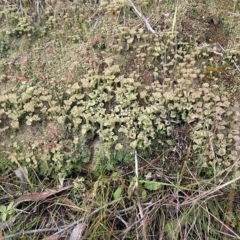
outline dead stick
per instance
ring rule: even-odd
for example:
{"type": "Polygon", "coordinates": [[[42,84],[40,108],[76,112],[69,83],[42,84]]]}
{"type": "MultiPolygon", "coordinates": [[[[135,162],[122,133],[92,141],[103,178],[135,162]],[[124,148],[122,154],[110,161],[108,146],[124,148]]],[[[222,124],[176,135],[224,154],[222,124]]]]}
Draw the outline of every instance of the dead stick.
{"type": "Polygon", "coordinates": [[[13,234],[3,237],[3,240],[16,237],[27,235],[38,233],[49,232],[55,232],[59,230],[58,228],[46,228],[42,229],[39,229],[27,231],[24,231],[13,234]]]}
{"type": "Polygon", "coordinates": [[[133,0],[128,0],[128,1],[133,8],[135,12],[138,16],[138,17],[142,19],[146,25],[148,30],[153,34],[156,35],[156,31],[154,30],[153,29],[149,23],[148,21],[143,15],[136,7],[132,1],[133,0]]]}

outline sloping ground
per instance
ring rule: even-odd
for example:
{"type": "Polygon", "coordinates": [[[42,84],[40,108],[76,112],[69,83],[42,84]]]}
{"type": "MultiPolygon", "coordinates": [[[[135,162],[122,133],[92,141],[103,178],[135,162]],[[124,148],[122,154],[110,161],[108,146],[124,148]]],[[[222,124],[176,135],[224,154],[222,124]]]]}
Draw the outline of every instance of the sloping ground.
{"type": "Polygon", "coordinates": [[[17,3],[7,1],[0,5],[1,17],[0,48],[1,52],[0,113],[1,160],[0,165],[3,201],[2,219],[5,236],[23,230],[39,229],[40,234],[34,239],[41,239],[44,233],[57,232],[57,237],[68,238],[72,228],[78,226],[77,230],[85,228],[84,239],[135,239],[138,233],[145,239],[188,239],[219,238],[223,234],[237,237],[240,227],[238,223],[239,202],[237,198],[239,194],[239,102],[240,48],[239,44],[240,26],[239,5],[237,1],[190,1],[186,3],[182,1],[137,1],[133,3],[125,1],[100,2],[68,1],[21,1],[17,3]],[[68,185],[68,194],[55,197],[47,192],[40,193],[38,188],[55,188],[58,183],[68,185]],[[20,183],[12,172],[20,165],[28,168],[28,185],[20,183]],[[23,190],[38,193],[17,199],[23,190]],[[10,201],[15,201],[14,207],[4,210],[10,201]],[[37,215],[33,211],[31,201],[36,201],[37,215]],[[22,213],[17,215],[16,208],[22,213]]]}

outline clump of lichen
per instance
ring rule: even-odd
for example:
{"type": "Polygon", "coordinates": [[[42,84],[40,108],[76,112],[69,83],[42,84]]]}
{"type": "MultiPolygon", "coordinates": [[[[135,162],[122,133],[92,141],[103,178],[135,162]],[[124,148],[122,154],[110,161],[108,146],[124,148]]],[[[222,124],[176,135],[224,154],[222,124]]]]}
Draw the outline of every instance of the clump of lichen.
{"type": "MultiPolygon", "coordinates": [[[[43,36],[52,31],[44,48],[40,48],[37,39],[28,57],[13,64],[15,69],[21,77],[16,78],[18,83],[14,85],[15,76],[8,76],[6,82],[13,87],[0,90],[0,114],[1,134],[5,135],[9,142],[1,143],[3,147],[15,152],[21,164],[37,169],[39,175],[48,175],[52,177],[60,173],[70,173],[86,163],[95,162],[96,166],[103,163],[108,164],[109,168],[114,168],[113,159],[122,151],[121,159],[130,160],[134,150],[140,151],[143,157],[154,149],[156,155],[161,155],[172,145],[176,144],[174,132],[177,126],[185,126],[186,146],[191,148],[190,162],[200,169],[209,168],[213,169],[210,175],[221,175],[224,169],[236,161],[234,142],[238,140],[239,134],[235,132],[234,113],[231,109],[227,94],[216,82],[218,77],[211,82],[203,82],[204,68],[209,62],[213,63],[211,46],[191,44],[178,40],[178,33],[172,33],[165,29],[156,29],[157,35],[153,35],[147,31],[139,19],[134,18],[131,10],[121,1],[105,6],[103,2],[99,11],[103,14],[100,28],[89,33],[89,38],[70,35],[66,37],[57,27],[61,18],[65,19],[65,28],[78,29],[79,34],[83,34],[92,23],[85,21],[80,10],[74,9],[74,22],[69,22],[69,11],[65,11],[61,16],[53,12],[45,13],[46,26],[37,30],[43,36]],[[131,23],[127,26],[121,20],[121,9],[123,8],[131,23]],[[91,143],[97,135],[98,141],[97,147],[91,143]],[[104,6],[108,10],[103,15],[104,6]],[[112,24],[116,19],[120,20],[116,24],[112,24]],[[140,24],[134,24],[136,20],[140,24]]],[[[22,30],[25,25],[19,22],[13,29],[19,38],[28,30],[22,30]]],[[[224,61],[228,61],[233,54],[229,53],[224,61]]],[[[172,161],[166,158],[158,161],[172,161]]],[[[4,70],[8,70],[7,63],[4,70]]]]}

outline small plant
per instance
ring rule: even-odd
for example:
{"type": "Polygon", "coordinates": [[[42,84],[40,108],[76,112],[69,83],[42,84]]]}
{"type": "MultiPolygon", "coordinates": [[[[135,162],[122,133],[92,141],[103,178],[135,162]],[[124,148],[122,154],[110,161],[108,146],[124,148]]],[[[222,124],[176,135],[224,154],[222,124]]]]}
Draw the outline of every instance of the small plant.
{"type": "Polygon", "coordinates": [[[2,222],[6,222],[13,217],[14,213],[15,213],[14,202],[10,202],[8,206],[2,205],[0,205],[0,210],[2,222]]]}

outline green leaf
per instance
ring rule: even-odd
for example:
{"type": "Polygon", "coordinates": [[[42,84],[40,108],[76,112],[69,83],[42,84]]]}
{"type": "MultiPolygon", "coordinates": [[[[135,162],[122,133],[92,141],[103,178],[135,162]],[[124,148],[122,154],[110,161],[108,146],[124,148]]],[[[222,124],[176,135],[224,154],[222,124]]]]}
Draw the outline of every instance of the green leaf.
{"type": "Polygon", "coordinates": [[[2,205],[0,205],[0,212],[5,213],[7,212],[7,210],[6,206],[2,205]]]}
{"type": "Polygon", "coordinates": [[[161,182],[149,181],[144,181],[144,187],[149,190],[154,191],[160,189],[162,184],[161,182]]]}
{"type": "Polygon", "coordinates": [[[13,209],[14,203],[15,202],[10,202],[10,203],[7,208],[7,211],[9,211],[13,209]]]}
{"type": "Polygon", "coordinates": [[[7,218],[7,213],[2,213],[2,221],[5,222],[7,218]]]}
{"type": "Polygon", "coordinates": [[[168,223],[167,223],[164,229],[169,237],[172,239],[176,239],[173,237],[175,236],[175,232],[173,227],[172,224],[174,224],[170,222],[168,223]]]}
{"type": "Polygon", "coordinates": [[[122,196],[122,190],[123,190],[122,186],[119,186],[115,192],[114,193],[114,199],[117,200],[121,198],[122,196]]]}

